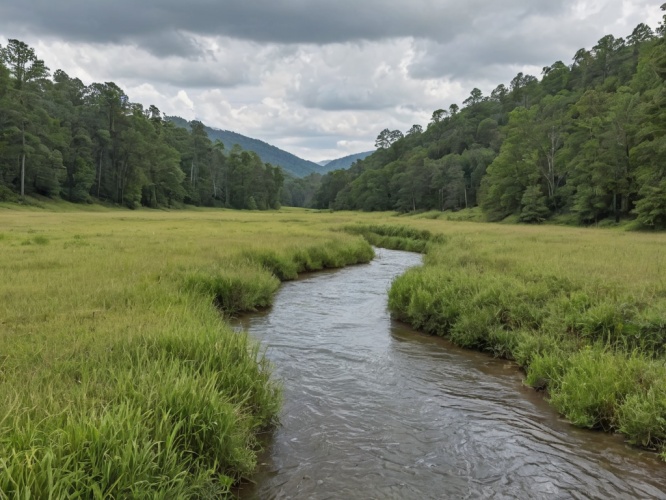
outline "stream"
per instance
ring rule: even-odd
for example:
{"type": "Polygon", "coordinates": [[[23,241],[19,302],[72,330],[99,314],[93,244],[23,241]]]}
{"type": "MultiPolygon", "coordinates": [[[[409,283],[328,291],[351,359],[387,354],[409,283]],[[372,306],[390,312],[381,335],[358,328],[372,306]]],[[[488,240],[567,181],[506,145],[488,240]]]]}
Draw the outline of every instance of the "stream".
{"type": "Polygon", "coordinates": [[[459,349],[444,339],[419,334],[405,325],[391,320],[387,308],[387,292],[393,279],[422,261],[416,254],[378,249],[376,259],[369,264],[313,274],[281,286],[271,310],[241,318],[238,324],[262,343],[272,364],[275,379],[283,381],[284,402],[279,425],[266,440],[267,448],[252,484],[244,484],[237,493],[247,499],[297,499],[586,498],[666,498],[666,466],[654,454],[626,446],[621,437],[578,429],[557,416],[540,394],[522,384],[523,375],[515,365],[480,353],[459,349]]]}

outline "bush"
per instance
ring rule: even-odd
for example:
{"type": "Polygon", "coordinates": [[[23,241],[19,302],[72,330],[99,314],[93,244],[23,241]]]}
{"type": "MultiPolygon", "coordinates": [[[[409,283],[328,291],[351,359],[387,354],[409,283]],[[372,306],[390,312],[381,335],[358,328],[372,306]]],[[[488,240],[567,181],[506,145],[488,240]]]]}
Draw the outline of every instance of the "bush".
{"type": "Polygon", "coordinates": [[[618,416],[619,430],[628,436],[631,443],[655,449],[661,448],[666,451],[666,389],[662,386],[653,386],[644,393],[630,394],[618,409],[618,416]]]}
{"type": "Polygon", "coordinates": [[[193,290],[211,297],[225,314],[234,315],[243,312],[253,311],[270,305],[274,294],[278,288],[280,283],[278,279],[268,272],[261,272],[251,268],[239,268],[235,269],[227,269],[209,273],[197,272],[184,277],[184,285],[186,289],[193,290]]]}
{"type": "Polygon", "coordinates": [[[12,202],[14,203],[18,202],[20,198],[19,195],[4,185],[0,184],[0,202],[12,202]]]}
{"type": "Polygon", "coordinates": [[[622,355],[611,353],[599,347],[588,347],[570,356],[566,370],[551,392],[551,402],[557,410],[578,426],[609,431],[619,429],[617,410],[624,402],[627,396],[634,390],[635,386],[632,374],[633,362],[622,355]]]}

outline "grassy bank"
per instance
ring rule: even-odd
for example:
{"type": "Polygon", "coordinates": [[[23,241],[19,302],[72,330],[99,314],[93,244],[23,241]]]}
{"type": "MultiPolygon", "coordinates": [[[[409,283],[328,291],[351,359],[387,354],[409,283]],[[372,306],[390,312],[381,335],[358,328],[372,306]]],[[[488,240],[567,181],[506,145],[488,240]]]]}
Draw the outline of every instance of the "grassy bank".
{"type": "Polygon", "coordinates": [[[547,389],[550,403],[577,426],[623,433],[631,443],[661,451],[666,460],[666,238],[666,234],[633,233],[605,230],[495,225],[475,223],[453,223],[415,218],[409,225],[446,237],[445,243],[429,245],[424,267],[412,270],[395,281],[390,292],[390,308],[397,317],[426,332],[449,337],[456,344],[514,360],[527,370],[527,383],[539,389],[547,389]]]}
{"type": "Polygon", "coordinates": [[[385,247],[426,252],[425,266],[396,279],[390,293],[390,306],[396,316],[429,333],[449,336],[455,343],[515,360],[526,369],[529,384],[547,391],[553,406],[578,426],[624,432],[633,443],[664,451],[666,440],[666,253],[666,235],[557,227],[534,227],[446,221],[429,217],[396,217],[391,214],[325,213],[296,210],[262,213],[206,210],[129,212],[97,207],[91,213],[72,206],[20,209],[14,206],[0,209],[0,498],[12,498],[29,490],[35,498],[76,494],[123,497],[224,496],[233,482],[251,472],[255,466],[258,433],[275,422],[281,393],[255,344],[220,321],[220,307],[227,315],[269,304],[281,280],[294,279],[300,272],[367,261],[373,254],[366,240],[385,247]]]}
{"type": "Polygon", "coordinates": [[[348,233],[361,235],[370,243],[375,246],[389,249],[406,251],[420,253],[425,253],[428,249],[429,243],[443,243],[446,239],[441,235],[434,235],[430,231],[417,229],[403,225],[377,224],[368,224],[356,223],[358,224],[345,226],[342,230],[348,233]]]}
{"type": "Polygon", "coordinates": [[[324,225],[310,224],[284,213],[257,214],[226,211],[132,212],[96,208],[94,212],[57,207],[56,211],[10,207],[0,210],[0,477],[0,498],[58,498],[70,496],[161,498],[224,496],[233,482],[254,470],[258,434],[275,421],[281,395],[257,346],[246,335],[233,332],[220,318],[220,307],[227,315],[268,305],[281,280],[294,278],[300,272],[367,261],[373,256],[370,246],[359,237],[328,231],[324,225]]]}

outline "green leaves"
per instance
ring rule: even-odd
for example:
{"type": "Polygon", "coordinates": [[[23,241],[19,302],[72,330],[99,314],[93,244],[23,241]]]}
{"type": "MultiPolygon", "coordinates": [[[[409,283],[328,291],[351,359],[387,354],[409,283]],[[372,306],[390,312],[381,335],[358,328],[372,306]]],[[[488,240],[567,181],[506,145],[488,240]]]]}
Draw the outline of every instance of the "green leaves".
{"type": "Polygon", "coordinates": [[[0,48],[0,185],[2,192],[13,191],[26,195],[61,196],[72,202],[88,202],[95,198],[134,208],[140,205],[153,207],[176,206],[184,202],[208,206],[222,205],[248,208],[253,197],[256,209],[278,208],[283,177],[279,169],[265,165],[256,157],[242,158],[243,166],[253,165],[233,178],[221,143],[214,146],[201,122],[193,122],[190,131],[175,128],[162,119],[160,110],[153,105],[145,109],[141,104],[131,103],[123,90],[113,82],[94,83],[87,87],[79,80],[57,69],[52,81],[47,80],[49,70],[29,46],[19,40],[9,40],[8,46],[0,48]],[[252,187],[253,192],[244,194],[240,201],[231,200],[231,191],[240,184],[252,187]]]}
{"type": "Polygon", "coordinates": [[[9,68],[14,80],[14,85],[17,90],[21,90],[26,83],[47,77],[49,70],[45,65],[43,60],[38,59],[33,49],[23,42],[15,39],[9,39],[8,44],[4,47],[0,47],[0,60],[9,68]]]}

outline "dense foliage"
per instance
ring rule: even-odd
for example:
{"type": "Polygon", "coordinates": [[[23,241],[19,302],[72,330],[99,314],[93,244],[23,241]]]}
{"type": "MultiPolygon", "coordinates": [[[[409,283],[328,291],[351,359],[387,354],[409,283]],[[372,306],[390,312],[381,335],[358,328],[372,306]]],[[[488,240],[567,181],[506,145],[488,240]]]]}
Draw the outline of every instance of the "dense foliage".
{"type": "Polygon", "coordinates": [[[49,79],[49,70],[30,47],[18,40],[10,40],[6,46],[0,46],[0,200],[16,200],[27,195],[57,196],[73,202],[87,202],[95,199],[128,206],[172,206],[184,203],[198,205],[258,209],[278,207],[283,176],[280,169],[264,163],[255,153],[234,149],[226,156],[221,141],[211,142],[201,122],[193,122],[189,131],[167,122],[155,105],[146,109],[140,104],[130,102],[124,91],[112,82],[86,84],[58,69],[49,79]]]}
{"type": "Polygon", "coordinates": [[[579,49],[570,65],[558,61],[544,68],[541,79],[520,73],[507,85],[499,85],[487,97],[478,89],[473,90],[461,109],[456,105],[434,111],[427,129],[415,124],[404,136],[400,131],[383,130],[377,139],[377,152],[346,171],[337,170],[324,177],[313,202],[317,208],[408,211],[429,210],[454,210],[480,205],[490,221],[513,215],[525,222],[539,222],[564,213],[582,224],[593,223],[605,218],[637,217],[644,226],[666,227],[666,115],[666,43],[663,26],[655,33],[646,24],[639,24],[626,39],[605,35],[591,50],[579,49]]]}

